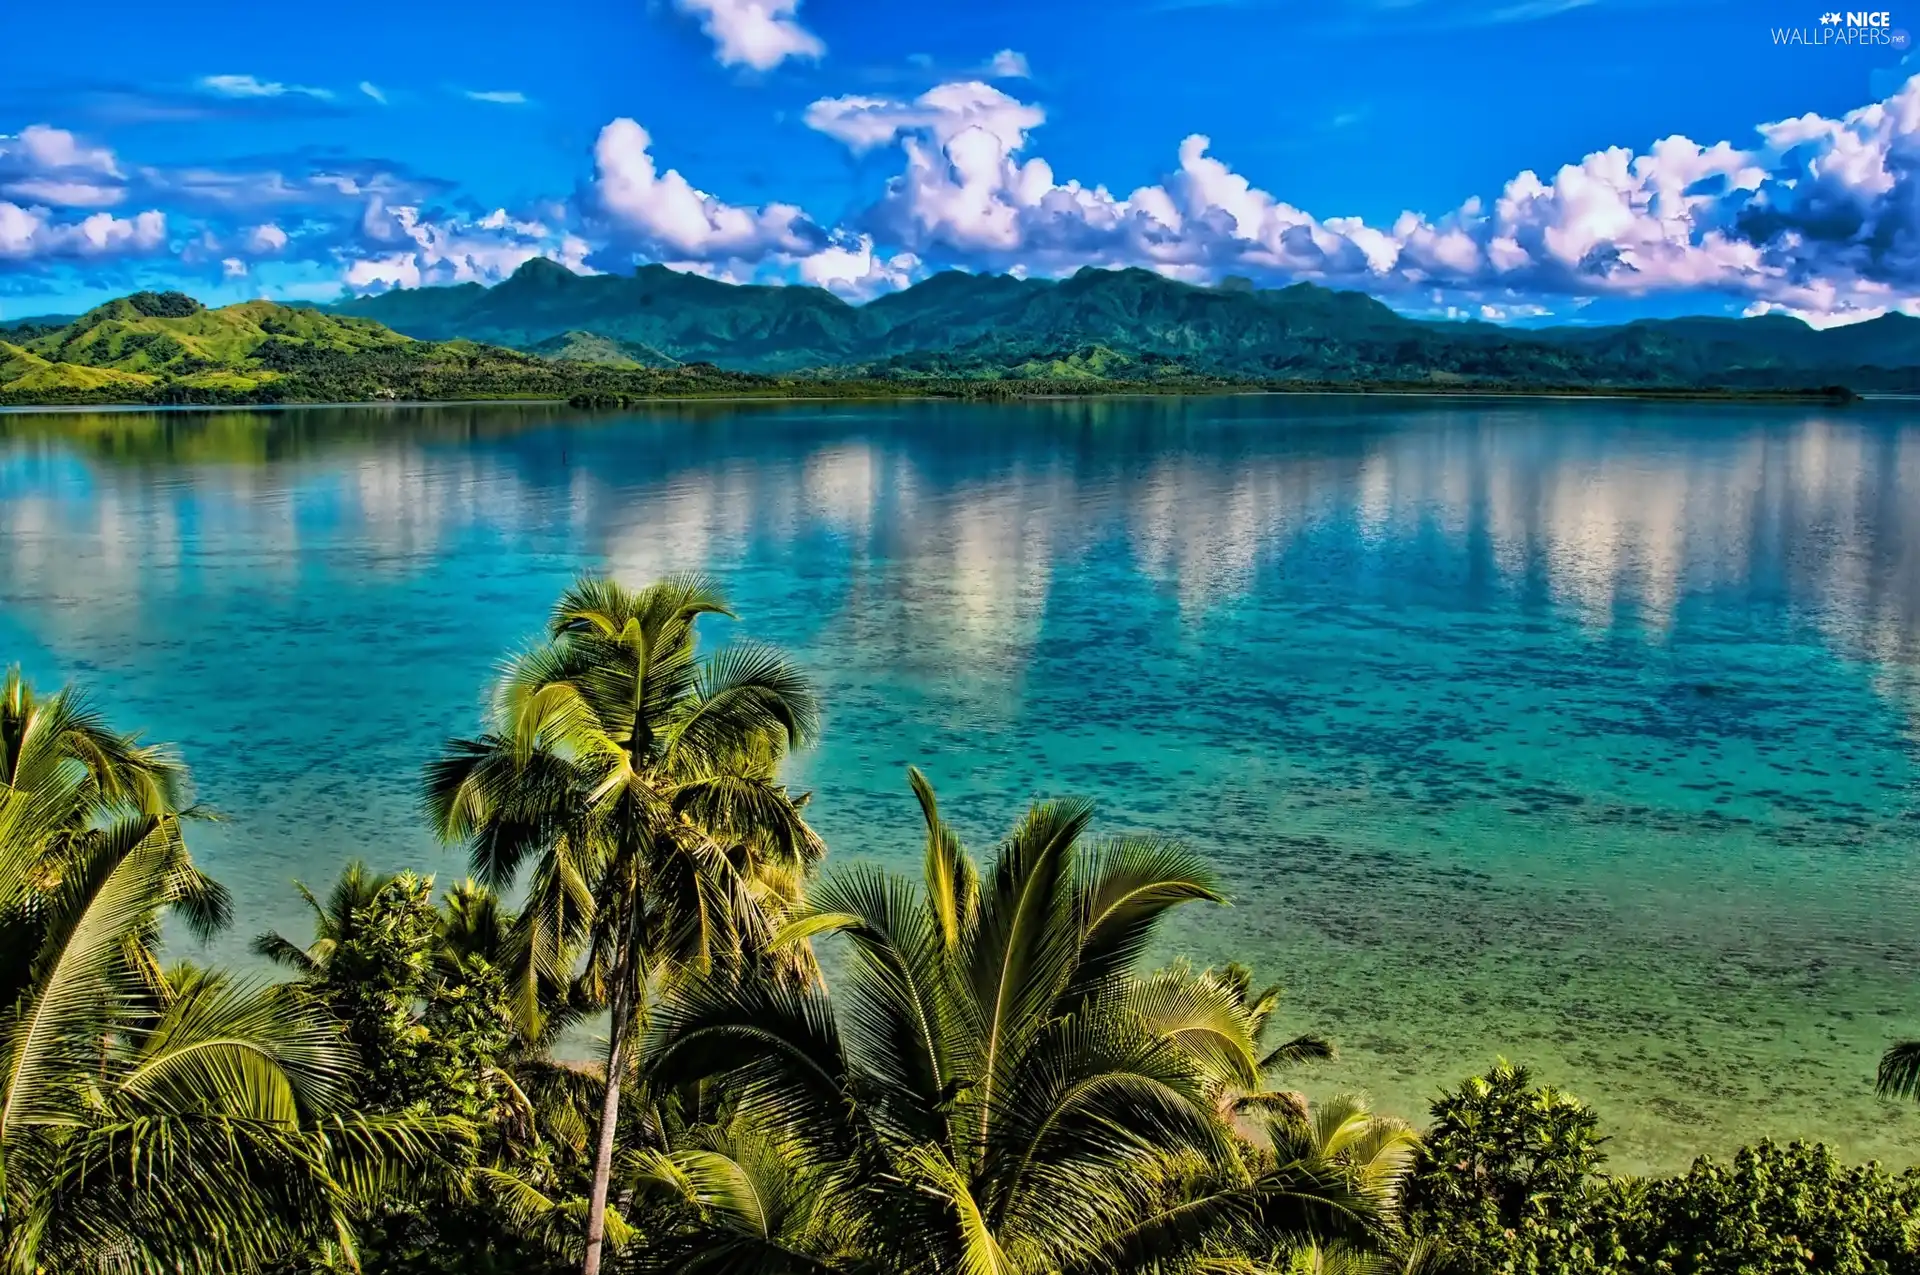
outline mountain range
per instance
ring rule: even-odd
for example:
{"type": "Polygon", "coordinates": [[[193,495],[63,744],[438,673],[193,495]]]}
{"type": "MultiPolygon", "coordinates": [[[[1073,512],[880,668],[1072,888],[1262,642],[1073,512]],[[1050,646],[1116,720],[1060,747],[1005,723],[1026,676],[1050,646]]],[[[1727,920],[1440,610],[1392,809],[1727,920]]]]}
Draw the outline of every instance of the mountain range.
{"type": "Polygon", "coordinates": [[[387,292],[340,303],[335,313],[371,319],[418,339],[479,341],[546,354],[657,367],[700,361],[737,371],[866,377],[1056,375],[1091,356],[1128,375],[1173,365],[1189,373],[1254,380],[1453,385],[1781,388],[1842,384],[1861,392],[1920,390],[1920,320],[1897,314],[1820,331],[1790,316],[1649,320],[1619,325],[1517,329],[1488,323],[1410,319],[1370,296],[1302,283],[1266,290],[1237,279],[1212,287],[1184,284],[1141,269],[1085,269],[1059,280],[946,272],[864,304],[854,305],[819,287],[733,285],[649,264],[628,275],[579,275],[539,258],[491,288],[475,283],[387,292]]]}
{"type": "Polygon", "coordinates": [[[818,288],[733,285],[650,265],[625,276],[580,276],[538,259],[491,288],[475,284],[395,291],[322,308],[253,301],[211,310],[181,293],[134,293],[71,319],[52,317],[0,324],[0,404],[298,402],[562,397],[592,404],[669,396],[935,394],[953,396],[1266,387],[1773,393],[1842,387],[1857,392],[1920,392],[1920,320],[1898,315],[1821,331],[1790,317],[1672,319],[1613,326],[1519,330],[1486,323],[1414,320],[1365,295],[1300,284],[1265,291],[1240,280],[1203,288],[1139,270],[1086,270],[1056,281],[948,272],[859,306],[818,288]]]}

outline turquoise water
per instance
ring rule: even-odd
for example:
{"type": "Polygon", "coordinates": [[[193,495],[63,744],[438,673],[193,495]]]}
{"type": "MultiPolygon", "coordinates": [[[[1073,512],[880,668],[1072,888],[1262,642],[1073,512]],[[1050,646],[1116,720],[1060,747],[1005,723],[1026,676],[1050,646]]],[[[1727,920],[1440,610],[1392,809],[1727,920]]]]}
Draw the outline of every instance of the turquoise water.
{"type": "Polygon", "coordinates": [[[802,766],[835,857],[918,863],[907,763],[927,769],[964,832],[983,847],[1033,795],[1093,795],[1107,828],[1174,832],[1216,857],[1235,906],[1183,914],[1169,950],[1246,960],[1289,987],[1288,1027],[1333,1035],[1343,1057],[1302,1077],[1312,1092],[1365,1088],[1386,1108],[1418,1116],[1434,1089],[1506,1054],[1600,1107],[1624,1167],[1667,1166],[1762,1135],[1822,1135],[1855,1156],[1920,1159],[1920,1110],[1872,1098],[1872,1064],[1889,1038],[1920,1033],[1920,814],[1915,727],[1920,705],[1920,419],[1903,410],[1237,398],[956,406],[701,407],[592,418],[554,407],[337,410],[258,414],[0,414],[0,651],[45,683],[84,677],[116,718],[181,744],[224,823],[198,830],[200,856],[235,892],[241,923],[216,952],[238,960],[253,930],[303,925],[289,881],[325,882],[348,857],[459,872],[413,815],[415,776],[442,738],[473,728],[480,693],[499,654],[529,636],[562,583],[590,565],[639,582],[668,569],[705,568],[725,580],[749,634],[789,646],[820,682],[830,707],[825,743],[802,766]]]}

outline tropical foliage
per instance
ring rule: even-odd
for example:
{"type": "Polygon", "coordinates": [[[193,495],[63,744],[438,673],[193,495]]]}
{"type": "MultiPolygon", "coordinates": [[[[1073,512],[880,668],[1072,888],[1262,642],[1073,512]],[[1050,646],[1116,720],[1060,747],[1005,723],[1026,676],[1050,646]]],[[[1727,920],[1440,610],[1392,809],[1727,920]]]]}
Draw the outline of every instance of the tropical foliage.
{"type": "Polygon", "coordinates": [[[0,688],[0,974],[4,981],[4,1075],[0,1077],[0,1250],[13,1271],[206,1271],[246,1269],[303,1246],[325,1242],[351,1254],[355,1217],[364,1206],[446,1151],[461,1130],[452,1122],[374,1118],[350,1109],[354,1055],[329,1024],[282,989],[250,985],[188,966],[161,967],[158,939],[166,916],[204,934],[227,921],[227,895],[194,866],[182,838],[188,774],[170,754],[113,731],[71,689],[43,698],[13,670],[0,688]]]}
{"type": "MultiPolygon", "coordinates": [[[[1333,1053],[1324,1037],[1280,1030],[1281,995],[1240,965],[1154,964],[1168,914],[1224,899],[1205,858],[1168,839],[1095,836],[1085,802],[1035,803],[983,858],[970,854],[917,769],[913,875],[857,866],[818,875],[824,849],[782,767],[818,731],[819,707],[805,678],[778,651],[700,641],[698,626],[728,609],[707,581],[677,577],[637,591],[589,577],[562,595],[539,642],[506,664],[478,736],[451,741],[427,770],[424,801],[438,833],[468,850],[474,876],[437,894],[433,878],[349,864],[324,895],[297,886],[312,916],[307,935],[260,934],[253,950],[287,977],[269,984],[162,959],[162,929],[207,936],[228,923],[231,904],[187,852],[197,809],[179,759],[111,728],[75,689],[41,696],[15,671],[0,688],[0,1268],[10,1273],[556,1275],[567,1270],[755,1275],[1920,1275],[1920,1172],[1844,1165],[1824,1146],[1763,1143],[1667,1178],[1611,1177],[1595,1112],[1506,1062],[1436,1098],[1423,1133],[1348,1096],[1305,1097],[1287,1073],[1333,1053]]],[[[1885,1092],[1911,1094],[1915,1047],[1899,1046],[1881,1068],[1885,1092]]]]}
{"type": "Polygon", "coordinates": [[[646,1022],[654,997],[688,973],[725,975],[777,986],[812,974],[809,952],[771,952],[768,943],[800,896],[802,880],[826,849],[802,817],[806,797],[790,794],[778,777],[782,759],[816,732],[819,706],[803,675],[776,650],[744,644],[698,654],[695,627],[703,616],[728,615],[725,601],[710,582],[687,576],[633,592],[607,580],[583,579],[561,597],[549,619],[548,642],[517,657],[499,682],[486,735],[453,742],[428,773],[427,806],[443,836],[470,844],[477,877],[503,887],[526,873],[528,897],[512,935],[509,971],[523,1023],[536,1032],[542,1019],[542,989],[573,980],[575,954],[585,954],[580,995],[608,1014],[604,1094],[596,1146],[584,1269],[591,1275],[599,1266],[620,1109],[636,1029],[646,1022]]]}
{"type": "Polygon", "coordinates": [[[1175,844],[1154,840],[1083,841],[1092,810],[1082,803],[1041,803],[1026,814],[982,873],[939,814],[930,785],[913,774],[926,825],[924,880],[915,883],[867,869],[829,877],[776,941],[780,947],[832,933],[846,940],[850,965],[833,997],[820,987],[716,975],[692,981],[658,1012],[646,1045],[646,1078],[658,1090],[709,1082],[735,1097],[727,1123],[703,1129],[685,1148],[639,1157],[641,1183],[678,1192],[688,1207],[661,1269],[797,1268],[999,1273],[1189,1267],[1228,1253],[1276,1255],[1317,1238],[1372,1246],[1386,1234],[1396,1173],[1379,1148],[1348,1158],[1376,1129],[1363,1120],[1321,1145],[1290,1105],[1257,1108],[1261,1145],[1236,1144],[1221,1111],[1260,1086],[1262,1004],[1247,1005],[1244,981],[1180,967],[1143,975],[1137,965],[1164,913],[1183,902],[1220,898],[1206,863],[1175,844]],[[769,1182],[774,1198],[796,1202],[770,1227],[759,1216],[756,1192],[726,1191],[725,1182],[769,1182]]]}
{"type": "Polygon", "coordinates": [[[1549,1087],[1534,1087],[1526,1070],[1503,1063],[1438,1098],[1407,1192],[1407,1223],[1437,1269],[1493,1275],[1720,1275],[1910,1275],[1920,1271],[1920,1169],[1893,1176],[1876,1164],[1847,1168],[1824,1146],[1764,1142],[1738,1151],[1729,1164],[1702,1158],[1680,1176],[1647,1180],[1605,1176],[1599,1121],[1585,1104],[1549,1087]]]}

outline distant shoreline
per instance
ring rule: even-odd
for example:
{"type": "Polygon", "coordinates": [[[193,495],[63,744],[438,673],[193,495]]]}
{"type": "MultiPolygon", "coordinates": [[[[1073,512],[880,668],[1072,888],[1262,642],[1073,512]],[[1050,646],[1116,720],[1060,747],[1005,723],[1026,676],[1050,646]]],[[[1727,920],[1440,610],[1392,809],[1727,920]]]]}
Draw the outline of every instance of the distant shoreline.
{"type": "Polygon", "coordinates": [[[673,403],[933,402],[995,404],[1129,398],[1300,396],[1309,397],[1390,397],[1394,398],[1642,401],[1657,402],[1845,405],[1868,400],[1902,401],[1920,396],[1862,395],[1843,389],[1732,389],[1644,387],[1434,387],[1387,383],[1375,385],[1284,384],[1091,388],[1084,392],[986,393],[974,394],[928,391],[713,394],[621,396],[622,401],[596,401],[590,396],[535,398],[498,398],[175,404],[124,402],[16,404],[0,405],[0,414],[253,412],[351,408],[395,408],[513,406],[570,406],[582,411],[620,410],[673,403]]]}

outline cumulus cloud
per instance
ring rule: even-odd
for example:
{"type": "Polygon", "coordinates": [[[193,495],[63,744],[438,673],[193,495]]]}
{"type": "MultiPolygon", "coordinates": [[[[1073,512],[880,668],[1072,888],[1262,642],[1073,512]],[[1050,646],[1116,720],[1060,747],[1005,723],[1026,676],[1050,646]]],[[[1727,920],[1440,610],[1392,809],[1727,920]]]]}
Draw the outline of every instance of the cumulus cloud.
{"type": "Polygon", "coordinates": [[[594,151],[596,176],[592,194],[607,231],[617,244],[656,260],[713,262],[731,259],[756,261],[774,254],[801,255],[822,247],[825,238],[797,206],[775,203],[755,208],[731,204],[693,186],[677,169],[660,170],[651,152],[652,140],[647,130],[630,118],[616,119],[601,130],[594,151]]]}
{"type": "Polygon", "coordinates": [[[789,58],[817,59],[825,54],[825,44],[797,21],[798,0],[677,0],[681,10],[698,18],[702,29],[715,43],[715,57],[722,65],[747,67],[757,71],[770,70],[789,58]]]}
{"type": "Polygon", "coordinates": [[[112,151],[85,143],[72,132],[37,123],[12,136],[0,135],[0,195],[19,201],[62,208],[102,208],[118,204],[126,198],[126,180],[112,151]]]}
{"type": "Polygon", "coordinates": [[[821,99],[806,111],[807,124],[860,153],[897,145],[904,165],[865,220],[878,240],[919,259],[983,268],[1059,274],[1086,264],[1145,266],[1174,277],[1203,280],[1234,272],[1274,280],[1311,279],[1393,295],[1449,288],[1476,302],[1487,294],[1572,297],[1713,291],[1806,313],[1867,315],[1920,304],[1920,76],[1892,97],[1834,120],[1813,115],[1761,126],[1752,146],[1669,137],[1638,153],[1621,146],[1595,152],[1548,175],[1520,172],[1491,200],[1474,199],[1441,216],[1406,212],[1386,226],[1350,217],[1318,217],[1263,189],[1216,156],[1204,134],[1188,136],[1163,180],[1123,195],[1058,177],[1029,146],[1046,113],[979,80],[944,84],[911,100],[856,96],[821,99]]]}
{"type": "Polygon", "coordinates": [[[981,81],[962,81],[938,85],[909,102],[870,96],[848,96],[815,100],[803,115],[808,126],[846,144],[858,154],[905,138],[911,155],[915,142],[924,139],[943,149],[970,131],[978,130],[1008,154],[1025,148],[1028,132],[1045,122],[1044,110],[1024,103],[981,81]]]}
{"type": "Polygon", "coordinates": [[[828,289],[849,300],[861,301],[908,286],[914,279],[921,263],[913,254],[904,252],[886,256],[876,251],[872,236],[862,235],[850,239],[832,243],[798,261],[799,277],[803,282],[828,289]]]}
{"type": "Polygon", "coordinates": [[[250,75],[225,74],[201,77],[199,84],[203,89],[221,96],[235,98],[273,98],[291,96],[302,96],[324,100],[330,99],[335,95],[328,89],[262,80],[250,75]]]}
{"type": "MultiPolygon", "coordinates": [[[[949,266],[1030,275],[1064,275],[1083,266],[1140,266],[1201,283],[1239,274],[1269,284],[1303,279],[1365,290],[1415,310],[1513,321],[1569,312],[1596,298],[1715,294],[1752,313],[1784,312],[1825,324],[1920,308],[1920,76],[1878,101],[1835,118],[1811,114],[1759,125],[1749,137],[1705,143],[1675,135],[1638,148],[1604,148],[1552,169],[1528,170],[1456,208],[1371,220],[1305,209],[1235,166],[1198,132],[1177,143],[1158,179],[1127,191],[1059,174],[1039,152],[1048,115],[1040,105],[977,77],[940,84],[914,97],[859,95],[820,98],[805,110],[805,123],[857,154],[885,156],[893,174],[853,217],[824,225],[790,202],[734,203],[663,161],[648,130],[625,117],[607,124],[594,140],[591,177],[573,200],[514,213],[460,205],[450,188],[374,161],[294,159],[255,171],[141,168],[70,132],[40,124],[0,138],[0,263],[72,260],[159,249],[173,233],[185,264],[237,259],[331,264],[357,289],[499,279],[530,258],[623,269],[642,259],[729,280],[805,282],[863,299],[949,266]],[[156,210],[118,217],[103,210],[125,207],[156,210]]],[[[791,6],[762,8],[767,21],[794,19],[791,6]]]]}
{"type": "Polygon", "coordinates": [[[578,272],[587,272],[588,244],[580,237],[539,220],[513,218],[503,209],[473,220],[450,215],[434,216],[415,206],[392,206],[377,197],[369,201],[361,215],[358,239],[336,250],[344,262],[344,283],[358,293],[468,282],[497,283],[530,259],[547,258],[578,272]]]}
{"type": "Polygon", "coordinates": [[[57,222],[47,209],[0,201],[0,260],[42,262],[94,259],[154,252],[166,245],[166,220],[160,211],[147,211],[125,219],[102,211],[73,222],[57,222]]]}

